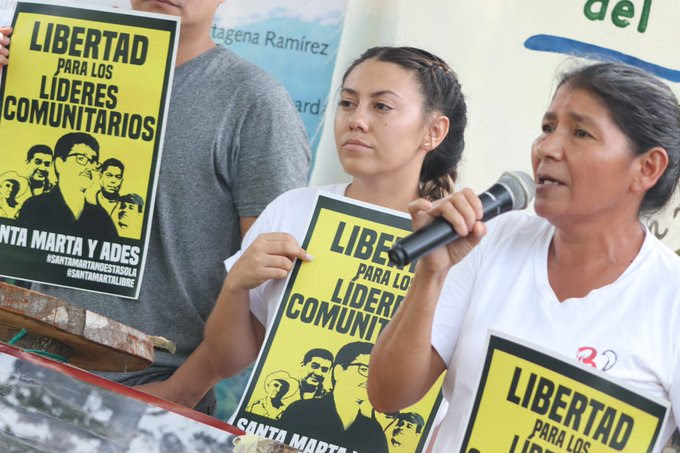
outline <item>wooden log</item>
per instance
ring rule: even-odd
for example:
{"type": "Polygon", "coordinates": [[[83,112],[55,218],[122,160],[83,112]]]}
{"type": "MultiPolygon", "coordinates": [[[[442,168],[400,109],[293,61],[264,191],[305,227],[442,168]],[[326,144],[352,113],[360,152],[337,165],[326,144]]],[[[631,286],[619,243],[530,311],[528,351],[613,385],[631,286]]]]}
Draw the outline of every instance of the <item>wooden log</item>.
{"type": "MultiPolygon", "coordinates": [[[[96,371],[133,371],[146,368],[153,362],[154,348],[152,338],[136,329],[83,308],[71,305],[57,298],[19,287],[0,282],[0,326],[4,327],[0,332],[0,340],[8,342],[18,330],[24,328],[29,332],[31,344],[43,344],[56,351],[63,347],[62,353],[69,355],[69,363],[84,369],[96,371]],[[40,340],[41,336],[52,341],[40,340]]],[[[18,342],[18,346],[25,347],[24,343],[18,342]]]]}

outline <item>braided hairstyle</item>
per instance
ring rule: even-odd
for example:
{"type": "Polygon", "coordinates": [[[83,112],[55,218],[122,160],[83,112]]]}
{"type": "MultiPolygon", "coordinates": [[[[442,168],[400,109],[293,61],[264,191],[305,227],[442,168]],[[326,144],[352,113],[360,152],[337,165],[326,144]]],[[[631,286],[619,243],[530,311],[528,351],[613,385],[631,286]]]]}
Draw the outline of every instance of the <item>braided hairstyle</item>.
{"type": "Polygon", "coordinates": [[[677,98],[668,86],[646,71],[626,64],[609,62],[590,65],[577,69],[562,76],[558,88],[563,85],[573,89],[582,89],[598,97],[610,112],[615,123],[633,145],[633,153],[640,155],[657,146],[665,149],[668,156],[668,166],[655,185],[646,192],[639,210],[641,214],[649,214],[661,209],[670,199],[677,187],[680,176],[680,109],[677,98]]]}
{"type": "Polygon", "coordinates": [[[449,132],[438,146],[426,154],[420,174],[419,195],[430,200],[441,198],[453,192],[457,171],[457,166],[461,158],[464,147],[464,132],[467,122],[467,108],[457,76],[451,68],[440,58],[424,50],[411,47],[373,47],[366,51],[348,67],[342,78],[342,84],[356,66],[369,59],[396,64],[405,69],[414,73],[424,99],[424,113],[439,112],[449,118],[449,132]]]}

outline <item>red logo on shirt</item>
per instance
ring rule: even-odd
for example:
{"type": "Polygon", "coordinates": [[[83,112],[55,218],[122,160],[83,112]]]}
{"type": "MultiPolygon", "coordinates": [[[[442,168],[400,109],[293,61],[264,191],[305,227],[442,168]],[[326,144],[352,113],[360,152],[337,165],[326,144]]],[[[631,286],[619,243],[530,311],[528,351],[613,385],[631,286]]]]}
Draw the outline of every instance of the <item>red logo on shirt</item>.
{"type": "Polygon", "coordinates": [[[599,354],[596,348],[585,346],[577,349],[576,357],[578,361],[591,366],[602,371],[606,371],[612,368],[617,360],[617,354],[612,350],[606,350],[599,354]]]}

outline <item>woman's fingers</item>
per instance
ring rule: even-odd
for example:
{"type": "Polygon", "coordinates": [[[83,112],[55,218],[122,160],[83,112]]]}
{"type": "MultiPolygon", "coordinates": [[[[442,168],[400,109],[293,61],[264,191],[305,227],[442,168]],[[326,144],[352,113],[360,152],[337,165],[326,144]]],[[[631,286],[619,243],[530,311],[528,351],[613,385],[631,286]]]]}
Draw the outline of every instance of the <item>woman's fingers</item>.
{"type": "Polygon", "coordinates": [[[270,255],[279,255],[291,258],[297,258],[306,261],[310,261],[314,258],[307,253],[304,249],[300,247],[295,239],[290,235],[286,233],[273,233],[264,237],[261,243],[262,248],[261,251],[270,255]]]}
{"type": "Polygon", "coordinates": [[[9,51],[10,50],[6,47],[10,45],[10,40],[9,36],[12,30],[11,27],[0,27],[0,65],[5,65],[8,63],[9,51]]]}
{"type": "Polygon", "coordinates": [[[429,214],[434,217],[442,217],[449,222],[460,236],[467,236],[477,221],[481,220],[483,213],[483,209],[481,201],[474,193],[471,189],[467,188],[458,192],[436,202],[429,214]]]}
{"type": "Polygon", "coordinates": [[[422,227],[426,224],[431,222],[433,217],[427,213],[432,209],[432,203],[426,199],[420,198],[409,203],[408,208],[409,213],[412,218],[414,231],[422,227]]]}
{"type": "Polygon", "coordinates": [[[300,247],[294,237],[286,233],[265,233],[258,236],[233,266],[227,278],[232,288],[251,289],[271,279],[284,279],[292,269],[296,258],[307,262],[313,259],[304,249],[300,247]]]}

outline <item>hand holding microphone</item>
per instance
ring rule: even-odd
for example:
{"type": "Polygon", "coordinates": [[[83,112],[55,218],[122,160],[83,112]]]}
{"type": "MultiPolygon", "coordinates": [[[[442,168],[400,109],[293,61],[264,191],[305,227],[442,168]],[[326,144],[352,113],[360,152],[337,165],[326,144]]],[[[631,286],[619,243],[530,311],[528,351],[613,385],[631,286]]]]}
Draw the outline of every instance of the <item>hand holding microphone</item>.
{"type": "MultiPolygon", "coordinates": [[[[535,188],[533,180],[528,174],[520,171],[503,173],[497,183],[479,196],[482,203],[483,215],[481,221],[487,221],[504,212],[511,210],[526,208],[535,195],[535,188]]],[[[404,266],[429,253],[436,248],[454,241],[460,237],[451,224],[442,217],[438,217],[431,223],[398,241],[393,246],[388,253],[389,258],[392,263],[399,266],[404,266]]]]}

